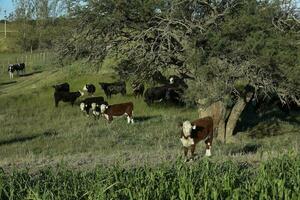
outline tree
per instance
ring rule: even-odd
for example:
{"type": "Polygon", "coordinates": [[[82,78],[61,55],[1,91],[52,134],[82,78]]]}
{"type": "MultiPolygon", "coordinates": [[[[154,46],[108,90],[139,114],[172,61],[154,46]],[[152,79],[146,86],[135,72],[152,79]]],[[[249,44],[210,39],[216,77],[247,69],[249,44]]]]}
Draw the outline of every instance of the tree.
{"type": "MultiPolygon", "coordinates": [[[[282,102],[299,101],[300,94],[298,77],[300,72],[299,65],[299,32],[300,28],[299,19],[291,2],[286,1],[226,0],[215,1],[199,0],[150,1],[134,0],[129,3],[121,0],[88,1],[87,6],[79,11],[76,16],[82,20],[72,38],[65,41],[68,48],[61,50],[63,56],[87,57],[92,61],[98,63],[102,61],[108,53],[114,53],[128,64],[127,70],[129,74],[145,81],[157,71],[163,72],[171,68],[179,73],[186,72],[194,75],[195,80],[189,80],[189,88],[185,93],[186,101],[197,102],[200,116],[208,115],[213,116],[216,127],[220,127],[218,137],[224,140],[226,135],[231,136],[237,121],[246,104],[254,97],[258,95],[278,95],[282,102]]],[[[127,69],[121,64],[123,71],[127,69]]]]}

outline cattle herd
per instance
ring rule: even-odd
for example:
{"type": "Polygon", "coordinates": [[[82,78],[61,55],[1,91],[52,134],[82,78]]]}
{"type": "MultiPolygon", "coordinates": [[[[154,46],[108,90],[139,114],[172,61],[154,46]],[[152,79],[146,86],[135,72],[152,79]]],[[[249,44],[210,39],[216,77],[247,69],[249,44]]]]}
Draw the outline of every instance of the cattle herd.
{"type": "MultiPolygon", "coordinates": [[[[55,107],[58,107],[59,101],[68,102],[73,106],[77,98],[83,96],[85,92],[90,96],[80,101],[80,110],[88,116],[93,115],[95,119],[99,119],[102,115],[109,123],[112,122],[114,117],[121,116],[126,116],[128,124],[134,124],[133,112],[134,106],[133,102],[127,102],[109,105],[102,96],[94,96],[96,89],[95,85],[89,83],[84,85],[83,92],[79,90],[75,92],[70,92],[70,87],[69,83],[61,83],[51,86],[55,89],[54,94],[55,107]]],[[[183,105],[182,96],[184,90],[188,87],[184,79],[191,77],[170,76],[169,80],[160,74],[156,76],[155,81],[161,84],[161,86],[151,87],[146,90],[144,84],[136,81],[132,83],[133,95],[136,98],[143,97],[148,106],[156,102],[163,102],[183,105]]],[[[188,157],[188,150],[191,149],[191,156],[194,156],[195,146],[200,140],[204,140],[206,144],[206,156],[210,156],[212,152],[210,152],[213,136],[213,125],[212,120],[209,116],[208,118],[199,119],[192,122],[186,121],[181,125],[181,137],[180,139],[184,147],[184,155],[188,157]]],[[[125,81],[119,81],[115,82],[109,83],[100,82],[99,86],[104,92],[107,99],[112,98],[112,95],[120,94],[124,96],[127,94],[125,81]]]]}
{"type": "MultiPolygon", "coordinates": [[[[96,120],[102,115],[109,123],[112,122],[114,117],[121,116],[126,116],[128,124],[133,124],[134,122],[133,114],[134,104],[131,102],[126,102],[117,104],[109,105],[102,96],[95,97],[94,94],[96,91],[95,85],[89,83],[84,85],[83,92],[79,90],[75,92],[70,92],[70,87],[69,83],[62,83],[51,86],[55,89],[54,94],[55,107],[58,107],[59,101],[68,102],[73,106],[76,100],[86,92],[89,96],[80,102],[80,110],[90,116],[90,111],[96,120]]],[[[188,87],[184,80],[193,78],[184,74],[180,74],[180,77],[175,75],[169,77],[168,79],[158,71],[152,75],[152,81],[160,84],[160,86],[152,87],[148,88],[145,92],[145,87],[143,83],[136,81],[132,83],[133,95],[136,98],[144,97],[144,100],[148,106],[156,102],[161,102],[170,103],[178,105],[183,105],[184,103],[182,99],[183,92],[188,87]]],[[[206,157],[211,155],[210,151],[213,137],[213,123],[211,117],[201,119],[198,119],[192,122],[186,121],[181,125],[181,135],[180,139],[184,148],[184,154],[187,158],[189,148],[190,149],[192,158],[194,156],[195,146],[200,140],[204,140],[206,144],[206,157]]],[[[127,94],[125,81],[116,81],[118,82],[108,83],[100,82],[99,85],[105,93],[107,99],[112,98],[112,95],[120,94],[124,96],[127,94]]],[[[7,69],[11,80],[15,71],[16,71],[18,75],[25,73],[25,63],[19,63],[17,64],[10,64],[7,69]]]]}

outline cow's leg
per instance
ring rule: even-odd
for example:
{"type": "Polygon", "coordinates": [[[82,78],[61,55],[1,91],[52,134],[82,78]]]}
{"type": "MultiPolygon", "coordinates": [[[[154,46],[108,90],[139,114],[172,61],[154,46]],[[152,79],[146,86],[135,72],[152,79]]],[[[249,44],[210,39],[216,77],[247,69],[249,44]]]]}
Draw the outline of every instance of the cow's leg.
{"type": "Polygon", "coordinates": [[[59,107],[58,106],[59,101],[55,100],[55,107],[59,107]]]}
{"type": "Polygon", "coordinates": [[[211,136],[205,141],[206,145],[206,154],[204,155],[208,156],[211,156],[211,150],[212,140],[212,136],[211,136]]]}
{"type": "Polygon", "coordinates": [[[196,145],[195,144],[191,146],[191,157],[193,158],[194,157],[195,147],[196,145]]]}

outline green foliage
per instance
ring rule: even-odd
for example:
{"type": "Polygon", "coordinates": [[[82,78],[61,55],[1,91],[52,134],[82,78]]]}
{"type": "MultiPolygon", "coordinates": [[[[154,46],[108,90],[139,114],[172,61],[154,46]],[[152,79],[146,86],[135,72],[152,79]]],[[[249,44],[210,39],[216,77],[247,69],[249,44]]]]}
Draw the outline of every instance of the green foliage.
{"type": "Polygon", "coordinates": [[[245,163],[226,162],[218,164],[207,160],[203,160],[193,164],[189,164],[178,162],[154,168],[144,167],[140,168],[126,169],[118,167],[107,168],[99,167],[89,172],[76,171],[72,171],[62,167],[58,167],[58,169],[44,169],[32,175],[25,171],[14,172],[10,175],[1,174],[1,184],[0,191],[1,199],[113,199],[223,199],[297,199],[300,191],[300,160],[299,156],[286,155],[283,157],[271,160],[256,167],[245,163]]]}

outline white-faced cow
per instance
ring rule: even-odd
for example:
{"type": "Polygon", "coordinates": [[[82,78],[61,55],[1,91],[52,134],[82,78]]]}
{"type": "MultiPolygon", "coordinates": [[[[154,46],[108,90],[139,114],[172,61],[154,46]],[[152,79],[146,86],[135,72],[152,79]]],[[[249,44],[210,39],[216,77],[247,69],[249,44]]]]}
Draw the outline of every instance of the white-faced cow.
{"type": "Polygon", "coordinates": [[[181,124],[181,129],[182,127],[180,139],[183,145],[185,158],[186,157],[187,158],[189,149],[191,152],[191,157],[195,156],[194,155],[196,144],[203,139],[206,145],[206,156],[211,156],[211,149],[213,138],[213,119],[210,117],[206,117],[204,118],[199,119],[192,121],[194,122],[186,121],[182,123],[184,124],[181,124]]]}
{"type": "Polygon", "coordinates": [[[86,84],[83,88],[83,90],[87,92],[89,95],[93,95],[95,93],[96,89],[96,87],[92,84],[86,84]]]}
{"type": "Polygon", "coordinates": [[[23,75],[25,72],[25,63],[19,63],[17,64],[11,64],[8,66],[8,70],[10,78],[11,79],[13,78],[13,74],[15,70],[16,71],[18,76],[20,71],[21,72],[22,72],[23,75]]]}
{"type": "Polygon", "coordinates": [[[87,116],[89,116],[89,112],[92,107],[93,102],[94,103],[99,105],[103,104],[107,104],[107,102],[103,100],[105,99],[102,97],[89,97],[91,98],[87,98],[82,101],[81,100],[80,107],[81,111],[86,112],[87,116]]]}
{"type": "Polygon", "coordinates": [[[120,81],[120,82],[109,83],[105,83],[101,82],[99,84],[104,91],[107,97],[107,98],[111,98],[112,93],[113,94],[117,94],[120,93],[124,96],[126,93],[126,85],[124,81],[120,81]]]}
{"type": "Polygon", "coordinates": [[[134,123],[133,116],[133,104],[132,102],[129,102],[125,103],[111,105],[108,105],[102,104],[100,107],[101,114],[110,122],[113,120],[113,117],[120,116],[124,116],[124,114],[127,118],[127,122],[130,123],[134,123]]]}
{"type": "Polygon", "coordinates": [[[73,107],[74,103],[78,97],[83,96],[84,94],[84,93],[80,91],[76,92],[69,92],[59,91],[55,91],[54,95],[55,105],[57,108],[59,101],[68,102],[70,102],[73,107]]]}

